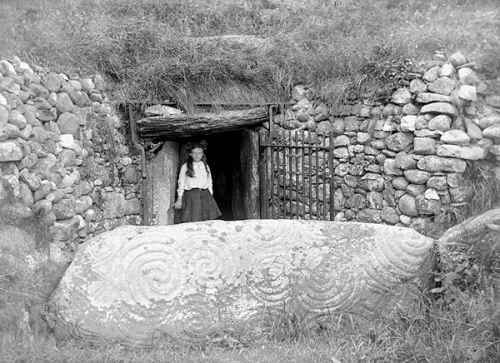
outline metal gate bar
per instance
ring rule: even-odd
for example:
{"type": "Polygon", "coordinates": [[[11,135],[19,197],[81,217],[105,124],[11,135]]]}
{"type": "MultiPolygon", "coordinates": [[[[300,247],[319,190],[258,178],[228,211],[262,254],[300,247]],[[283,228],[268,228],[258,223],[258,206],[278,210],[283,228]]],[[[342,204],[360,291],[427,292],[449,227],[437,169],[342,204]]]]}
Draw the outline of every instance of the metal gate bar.
{"type": "Polygon", "coordinates": [[[261,183],[261,215],[266,218],[313,219],[334,219],[333,201],[335,183],[333,177],[333,135],[317,135],[313,137],[310,132],[306,133],[303,129],[296,131],[278,129],[272,130],[272,117],[267,137],[260,137],[261,156],[265,158],[261,166],[261,175],[265,175],[261,183]]]}

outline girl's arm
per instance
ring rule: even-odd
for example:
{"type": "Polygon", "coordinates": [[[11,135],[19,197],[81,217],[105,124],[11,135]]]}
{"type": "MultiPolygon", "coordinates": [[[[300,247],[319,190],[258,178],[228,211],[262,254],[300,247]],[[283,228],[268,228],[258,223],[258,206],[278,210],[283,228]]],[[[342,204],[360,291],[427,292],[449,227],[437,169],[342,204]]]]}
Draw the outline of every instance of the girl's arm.
{"type": "Polygon", "coordinates": [[[208,174],[207,176],[208,180],[208,189],[211,195],[212,194],[213,196],[213,183],[211,171],[209,166],[207,164],[208,174]]]}
{"type": "Polygon", "coordinates": [[[179,173],[178,182],[178,190],[177,188],[178,199],[181,200],[184,192],[185,186],[186,173],[187,167],[185,163],[181,166],[181,168],[179,173]]]}

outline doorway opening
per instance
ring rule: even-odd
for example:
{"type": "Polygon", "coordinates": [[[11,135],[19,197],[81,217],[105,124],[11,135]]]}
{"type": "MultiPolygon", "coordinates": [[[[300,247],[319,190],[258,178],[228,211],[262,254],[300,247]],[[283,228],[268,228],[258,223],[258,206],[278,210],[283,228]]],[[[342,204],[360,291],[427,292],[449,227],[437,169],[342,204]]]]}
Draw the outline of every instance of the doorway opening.
{"type": "MultiPolygon", "coordinates": [[[[180,141],[178,172],[183,163],[187,161],[189,147],[194,143],[203,142],[206,146],[205,152],[208,164],[211,170],[213,183],[213,195],[222,213],[220,219],[229,221],[253,218],[259,218],[258,196],[258,138],[253,130],[242,129],[237,131],[214,134],[202,137],[184,139],[180,141]]],[[[174,223],[180,223],[180,213],[176,212],[174,223]]]]}

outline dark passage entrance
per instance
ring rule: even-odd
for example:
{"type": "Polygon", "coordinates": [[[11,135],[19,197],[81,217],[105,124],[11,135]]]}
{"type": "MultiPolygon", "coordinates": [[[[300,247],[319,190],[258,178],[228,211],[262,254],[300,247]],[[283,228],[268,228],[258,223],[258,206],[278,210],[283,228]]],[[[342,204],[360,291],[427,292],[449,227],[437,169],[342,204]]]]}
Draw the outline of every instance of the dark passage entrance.
{"type": "Polygon", "coordinates": [[[220,219],[225,220],[236,220],[259,217],[255,214],[258,210],[258,182],[258,171],[257,167],[258,157],[258,144],[254,142],[254,132],[247,130],[222,133],[212,135],[208,135],[202,138],[190,138],[182,141],[180,153],[180,165],[186,161],[190,144],[203,141],[206,145],[206,152],[207,160],[212,172],[214,197],[223,213],[220,219]]]}
{"type": "Polygon", "coordinates": [[[238,201],[242,188],[242,181],[240,156],[241,132],[232,132],[211,136],[206,139],[208,144],[207,153],[207,159],[212,171],[213,181],[214,196],[223,214],[221,219],[226,220],[230,220],[241,219],[243,214],[241,201],[238,201]]]}

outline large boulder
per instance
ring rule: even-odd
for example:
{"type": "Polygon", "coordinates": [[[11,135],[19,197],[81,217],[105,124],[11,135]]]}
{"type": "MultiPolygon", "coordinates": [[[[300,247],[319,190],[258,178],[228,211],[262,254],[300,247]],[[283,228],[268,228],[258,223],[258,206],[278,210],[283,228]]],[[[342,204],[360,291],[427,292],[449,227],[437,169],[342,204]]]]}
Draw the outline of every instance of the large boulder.
{"type": "Polygon", "coordinates": [[[396,292],[403,282],[413,279],[422,269],[433,245],[432,240],[410,229],[384,225],[342,222],[284,220],[247,220],[231,222],[212,221],[153,227],[123,226],[95,237],[82,244],[50,300],[49,316],[58,337],[79,337],[101,342],[116,341],[132,345],[152,345],[158,337],[172,341],[203,341],[230,331],[262,332],[271,319],[281,316],[284,310],[297,316],[303,323],[314,324],[326,313],[376,309],[387,302],[387,293],[396,292]]]}

